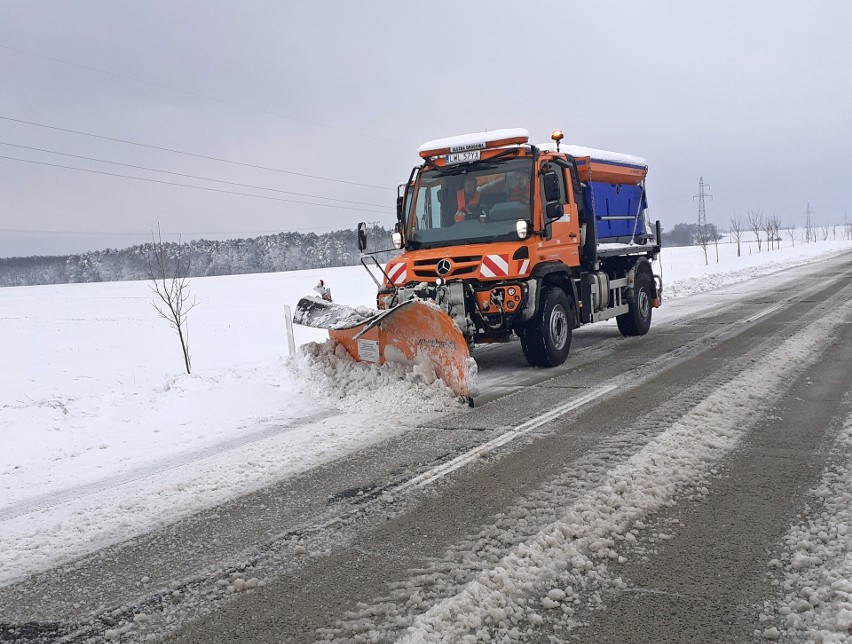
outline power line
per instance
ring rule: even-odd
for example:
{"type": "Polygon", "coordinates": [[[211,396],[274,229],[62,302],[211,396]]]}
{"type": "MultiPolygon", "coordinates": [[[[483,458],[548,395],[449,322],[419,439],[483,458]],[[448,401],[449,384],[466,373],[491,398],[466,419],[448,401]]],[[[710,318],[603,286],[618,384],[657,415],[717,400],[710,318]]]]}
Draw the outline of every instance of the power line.
{"type": "Polygon", "coordinates": [[[364,134],[359,132],[337,127],[314,121],[298,118],[240,103],[200,93],[178,88],[162,83],[140,79],[132,76],[77,63],[18,48],[0,44],[0,48],[66,65],[100,73],[142,84],[149,85],[188,95],[266,114],[293,121],[354,135],[361,137],[409,147],[410,144],[390,139],[364,134]]]}
{"type": "Polygon", "coordinates": [[[4,120],[63,132],[76,134],[107,141],[118,142],[145,148],[152,149],[225,163],[308,178],[356,186],[386,190],[395,191],[395,188],[353,182],[324,176],[314,175],[227,159],[184,151],[176,149],[148,144],[76,130],[15,118],[0,115],[0,119],[4,120]]]}
{"type": "Polygon", "coordinates": [[[235,195],[244,196],[276,201],[355,211],[376,213],[375,210],[310,202],[282,198],[220,189],[166,181],[150,178],[136,177],[103,171],[69,166],[41,161],[30,160],[0,155],[0,159],[4,159],[26,163],[41,165],[115,177],[161,184],[235,195]]]}
{"type": "Polygon", "coordinates": [[[188,178],[214,182],[235,186],[269,191],[283,194],[287,194],[352,204],[392,209],[390,206],[321,196],[317,195],[282,190],[249,184],[239,183],[196,175],[188,174],[113,161],[51,150],[47,149],[0,141],[0,145],[42,152],[57,155],[110,164],[147,171],[161,173],[188,178]]]}

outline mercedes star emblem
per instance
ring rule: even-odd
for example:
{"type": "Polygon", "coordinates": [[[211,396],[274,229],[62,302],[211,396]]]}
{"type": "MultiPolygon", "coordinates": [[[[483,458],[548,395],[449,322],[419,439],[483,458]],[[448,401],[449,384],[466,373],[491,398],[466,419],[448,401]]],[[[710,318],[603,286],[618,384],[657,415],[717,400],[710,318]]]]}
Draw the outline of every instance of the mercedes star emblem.
{"type": "Polygon", "coordinates": [[[451,270],[452,267],[450,261],[447,259],[441,259],[437,264],[437,273],[442,276],[448,274],[451,270]]]}

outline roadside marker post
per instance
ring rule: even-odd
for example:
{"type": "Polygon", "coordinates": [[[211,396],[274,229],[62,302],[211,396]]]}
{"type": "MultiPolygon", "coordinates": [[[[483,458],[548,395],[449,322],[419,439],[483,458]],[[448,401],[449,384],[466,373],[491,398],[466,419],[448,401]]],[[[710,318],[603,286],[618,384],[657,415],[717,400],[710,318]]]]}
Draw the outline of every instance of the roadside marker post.
{"type": "Polygon", "coordinates": [[[292,357],[295,353],[295,344],[291,309],[289,305],[284,305],[285,320],[286,326],[289,354],[292,357]]]}

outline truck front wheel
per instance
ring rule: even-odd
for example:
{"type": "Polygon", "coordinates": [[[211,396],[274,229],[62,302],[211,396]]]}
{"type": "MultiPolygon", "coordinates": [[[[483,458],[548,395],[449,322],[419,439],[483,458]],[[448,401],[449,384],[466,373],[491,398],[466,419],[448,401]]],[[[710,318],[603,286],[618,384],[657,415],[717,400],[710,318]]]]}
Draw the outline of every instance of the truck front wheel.
{"type": "Polygon", "coordinates": [[[564,291],[557,287],[548,287],[542,290],[539,311],[533,319],[519,330],[519,336],[524,354],[530,365],[541,367],[554,367],[564,363],[570,350],[574,318],[572,303],[564,291]]]}
{"type": "Polygon", "coordinates": [[[625,336],[639,336],[644,335],[650,330],[652,313],[652,279],[649,274],[643,272],[636,276],[633,289],[633,296],[629,303],[629,312],[616,317],[618,329],[625,336]]]}

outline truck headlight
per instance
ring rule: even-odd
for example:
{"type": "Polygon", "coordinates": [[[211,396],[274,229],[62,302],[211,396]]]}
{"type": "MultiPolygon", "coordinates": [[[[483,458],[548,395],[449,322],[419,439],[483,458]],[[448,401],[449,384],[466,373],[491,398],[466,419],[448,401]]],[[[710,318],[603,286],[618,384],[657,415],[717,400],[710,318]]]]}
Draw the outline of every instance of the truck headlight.
{"type": "Polygon", "coordinates": [[[400,249],[402,246],[402,234],[399,232],[393,232],[392,235],[392,242],[395,249],[400,249]]]}
{"type": "Polygon", "coordinates": [[[525,220],[518,220],[516,223],[516,231],[519,239],[525,239],[528,234],[528,222],[525,220]]]}

